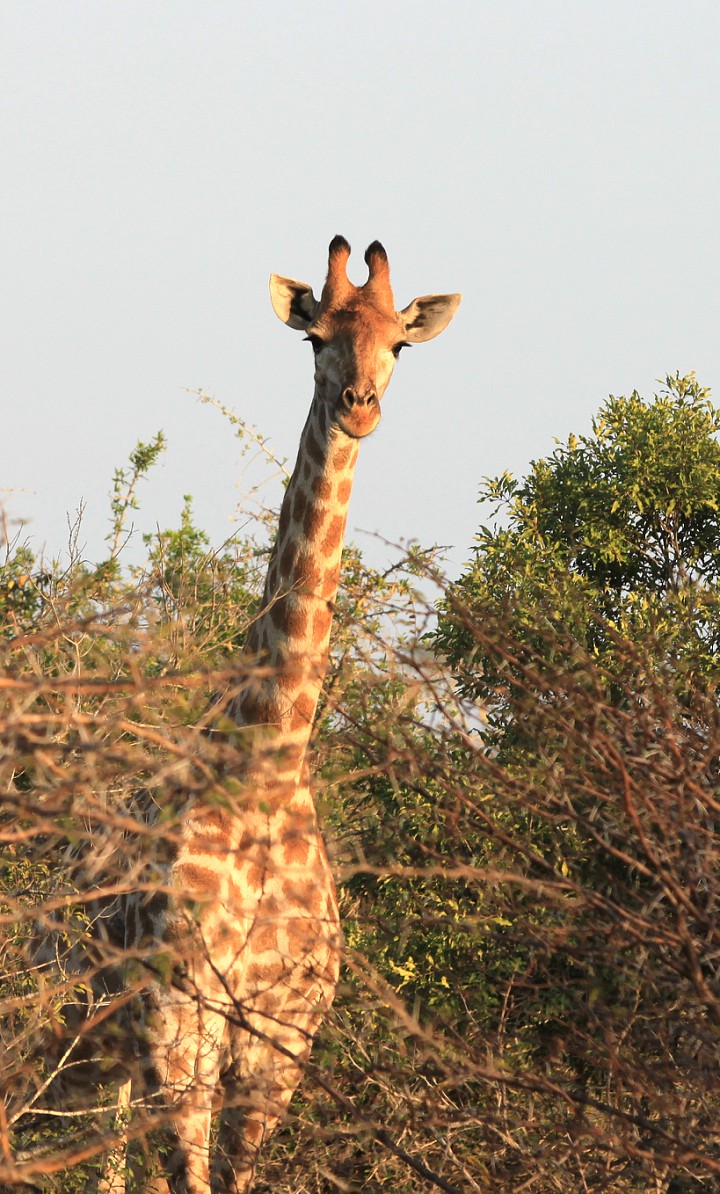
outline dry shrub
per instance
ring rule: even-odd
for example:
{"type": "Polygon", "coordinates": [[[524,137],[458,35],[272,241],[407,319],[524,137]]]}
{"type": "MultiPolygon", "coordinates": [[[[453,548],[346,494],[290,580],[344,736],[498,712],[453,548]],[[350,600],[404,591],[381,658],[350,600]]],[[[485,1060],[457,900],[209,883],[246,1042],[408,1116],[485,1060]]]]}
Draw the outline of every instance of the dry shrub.
{"type": "MultiPolygon", "coordinates": [[[[278,1194],[337,1190],[458,1191],[710,1191],[720,1188],[717,779],[720,732],[715,694],[708,683],[679,687],[657,664],[657,643],[616,639],[612,671],[562,630],[545,622],[519,645],[502,618],[479,625],[461,605],[454,614],[509,681],[496,690],[516,739],[501,749],[487,727],[493,711],[462,697],[427,636],[433,611],[415,597],[406,576],[372,572],[350,551],[324,700],[313,745],[318,799],[340,885],[346,939],[343,984],[286,1122],[267,1148],[256,1188],[278,1194]]],[[[2,922],[0,1179],[70,1191],[92,1188],[113,1128],[111,1089],[86,1091],[86,1106],[68,1105],[85,1050],[110,1060],[127,1028],[116,1009],[128,1006],[126,991],[163,972],[163,955],[152,941],[128,950],[123,933],[123,900],[132,893],[159,894],[165,859],[189,803],[235,800],[232,778],[243,770],[243,740],[203,733],[209,695],[240,679],[230,661],[254,609],[256,555],[236,551],[237,574],[210,553],[192,556],[169,577],[157,555],[150,572],[130,578],[80,570],[40,587],[26,608],[6,597],[0,718],[2,922]]],[[[130,1164],[140,1167],[146,1120],[138,1107],[130,1126],[139,1142],[130,1164]]]]}

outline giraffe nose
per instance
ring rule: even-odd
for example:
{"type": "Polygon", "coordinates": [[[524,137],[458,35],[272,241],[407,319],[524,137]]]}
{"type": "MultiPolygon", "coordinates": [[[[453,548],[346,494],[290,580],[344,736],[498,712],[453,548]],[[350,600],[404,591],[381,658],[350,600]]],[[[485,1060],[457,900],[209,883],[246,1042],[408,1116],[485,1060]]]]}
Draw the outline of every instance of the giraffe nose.
{"type": "Polygon", "coordinates": [[[371,389],[361,394],[352,386],[347,386],[342,392],[339,405],[347,412],[355,410],[364,410],[372,408],[378,401],[376,391],[371,389]]]}

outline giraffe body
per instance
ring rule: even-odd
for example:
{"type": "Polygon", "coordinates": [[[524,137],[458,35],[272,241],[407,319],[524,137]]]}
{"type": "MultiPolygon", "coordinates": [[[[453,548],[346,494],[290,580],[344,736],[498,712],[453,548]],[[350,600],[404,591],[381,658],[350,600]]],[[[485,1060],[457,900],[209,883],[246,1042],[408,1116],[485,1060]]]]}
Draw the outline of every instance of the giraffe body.
{"type": "MultiPolygon", "coordinates": [[[[315,357],[315,390],[293,473],[285,493],[259,615],[249,631],[245,657],[258,665],[254,678],[225,700],[222,716],[253,736],[240,796],[231,806],[196,805],[183,817],[181,841],[169,869],[168,897],[148,906],[127,929],[131,938],[149,934],[166,947],[173,962],[172,981],[152,983],[142,1002],[144,1089],[169,1118],[171,1139],[166,1177],[146,1188],[182,1194],[244,1194],[251,1187],[259,1149],[289,1103],[318,1028],[332,1002],[339,970],[340,934],[335,887],[310,792],[307,748],[326,666],[349,502],[360,440],[378,425],[381,400],[401,347],[437,336],[453,317],[460,295],[428,295],[396,313],[385,250],[375,241],[364,254],[370,276],[363,287],[353,286],[345,273],[350,246],[338,236],[330,245],[328,275],[319,301],[307,285],[273,274],[269,288],[277,316],[310,339],[315,357]],[[218,1147],[210,1163],[211,1119],[221,1111],[218,1147]]],[[[105,1180],[104,1190],[116,1192],[122,1185],[105,1180]]]]}
{"type": "Polygon", "coordinates": [[[192,925],[187,923],[182,899],[175,917],[166,919],[165,938],[185,958],[188,941],[195,952],[185,962],[180,980],[152,991],[149,1021],[153,1084],[174,1109],[175,1150],[170,1160],[170,1189],[206,1192],[209,1188],[209,1138],[212,1113],[222,1102],[222,1119],[213,1188],[231,1191],[249,1189],[259,1148],[284,1110],[299,1079],[315,1033],[332,1000],[338,975],[339,921],[332,876],[316,820],[307,780],[298,783],[291,795],[264,786],[258,808],[241,819],[215,809],[188,827],[171,881],[203,901],[192,925]]]}

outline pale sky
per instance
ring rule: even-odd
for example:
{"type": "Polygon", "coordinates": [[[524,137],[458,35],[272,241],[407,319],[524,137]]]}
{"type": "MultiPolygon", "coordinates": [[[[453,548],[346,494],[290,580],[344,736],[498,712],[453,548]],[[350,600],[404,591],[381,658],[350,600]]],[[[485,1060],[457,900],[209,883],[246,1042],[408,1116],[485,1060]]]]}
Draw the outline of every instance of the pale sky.
{"type": "Polygon", "coordinates": [[[198,521],[217,544],[231,532],[250,479],[229,426],[185,391],[203,388],[269,437],[275,451],[292,462],[312,394],[311,348],[275,318],[266,287],[272,270],[322,286],[328,241],[340,232],[352,243],[351,278],[364,281],[363,248],[376,237],[387,247],[398,306],[428,292],[463,291],[457,318],[439,339],[403,353],[384,403],[384,421],[361,451],[349,524],[352,537],[381,565],[390,552],[379,540],[451,544],[450,569],[456,573],[467,558],[481,514],[475,502],[480,479],[509,469],[517,475],[571,432],[583,434],[607,393],[653,392],[664,373],[695,370],[720,401],[720,84],[720,6],[716,0],[472,0],[370,0],[356,3],[214,0],[4,0],[0,7],[0,217],[3,230],[0,487],[7,511],[50,556],[63,551],[69,515],[84,501],[87,558],[102,558],[112,475],[138,441],[164,429],[170,448],[143,489],[137,531],[178,525],[183,493],[193,494],[198,521]]]}

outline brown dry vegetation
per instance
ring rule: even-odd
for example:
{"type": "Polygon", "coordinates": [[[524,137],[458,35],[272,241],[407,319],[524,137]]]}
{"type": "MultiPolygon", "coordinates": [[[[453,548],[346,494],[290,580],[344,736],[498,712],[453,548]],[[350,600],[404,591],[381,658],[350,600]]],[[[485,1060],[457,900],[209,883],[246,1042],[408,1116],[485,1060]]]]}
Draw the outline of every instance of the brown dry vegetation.
{"type": "MultiPolygon", "coordinates": [[[[413,593],[414,577],[432,568],[418,553],[384,576],[350,550],[336,623],[332,659],[314,742],[318,801],[341,892],[345,948],[342,986],[287,1119],[265,1152],[256,1189],[281,1194],[340,1191],[644,1192],[691,1194],[720,1190],[720,972],[718,796],[720,729],[714,679],[706,666],[678,683],[660,628],[592,617],[606,650],[588,646],[570,617],[553,620],[539,605],[521,633],[508,605],[476,602],[466,588],[444,589],[445,644],[462,639],[462,665],[444,663],[427,637],[434,611],[413,593]],[[494,705],[466,680],[479,657],[493,680],[494,705]]],[[[97,1167],[112,1135],[111,1089],[91,1093],[79,1113],[61,1092],[86,1047],[110,1057],[120,1022],[95,1003],[84,1020],[68,1010],[105,982],[109,999],[127,1003],[127,991],[164,967],[152,943],[128,956],[120,935],[122,896],[138,889],[156,892],[166,851],[188,802],[237,800],[230,780],[248,746],[240,736],[219,740],[198,731],[210,694],[241,680],[234,662],[254,609],[264,557],[250,537],[212,553],[188,513],[182,527],[150,543],[148,568],[130,572],[72,562],[62,575],[43,575],[28,554],[9,548],[1,579],[0,764],[1,796],[0,1179],[70,1194],[97,1186],[97,1167]],[[38,928],[53,950],[37,954],[38,928]]],[[[147,1111],[134,1109],[131,1166],[140,1167],[147,1111]]]]}

